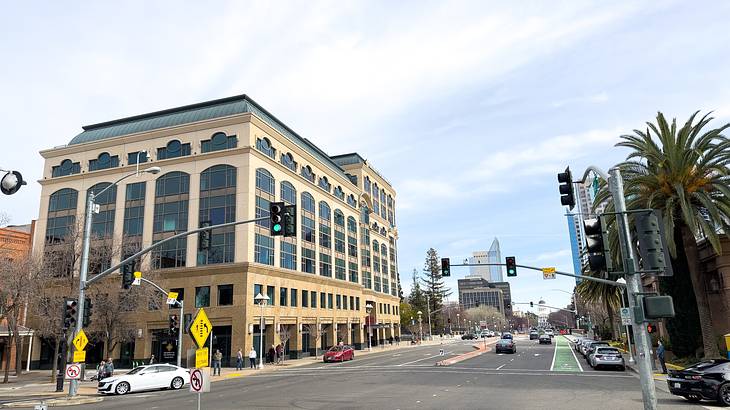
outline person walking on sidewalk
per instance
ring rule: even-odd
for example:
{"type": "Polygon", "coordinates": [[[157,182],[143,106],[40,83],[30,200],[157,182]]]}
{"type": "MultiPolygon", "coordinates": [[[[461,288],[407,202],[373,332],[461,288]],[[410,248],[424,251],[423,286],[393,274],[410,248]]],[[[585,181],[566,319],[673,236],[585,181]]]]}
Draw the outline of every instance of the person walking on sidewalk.
{"type": "Polygon", "coordinates": [[[222,352],[221,354],[220,350],[216,349],[216,351],[213,355],[213,375],[215,376],[217,370],[217,375],[220,376],[221,368],[222,352]]]}
{"type": "Polygon", "coordinates": [[[252,347],[250,351],[248,356],[249,358],[250,367],[251,369],[255,369],[256,367],[256,362],[257,354],[256,350],[252,347]]]}
{"type": "Polygon", "coordinates": [[[101,380],[105,378],[106,377],[105,368],[105,364],[106,364],[104,360],[102,360],[97,367],[97,380],[101,380]]]}
{"type": "Polygon", "coordinates": [[[276,346],[276,356],[277,364],[282,364],[283,362],[283,356],[284,352],[283,343],[280,343],[280,344],[276,346]]]}
{"type": "Polygon", "coordinates": [[[153,365],[151,364],[155,364],[155,357],[153,353],[151,356],[148,364],[153,365]]]}
{"type": "Polygon", "coordinates": [[[114,368],[113,364],[113,360],[110,356],[105,364],[104,368],[105,372],[105,377],[109,377],[113,376],[114,368]]]}
{"type": "Polygon", "coordinates": [[[236,370],[242,370],[243,364],[243,357],[242,350],[239,348],[237,352],[236,365],[236,370]]]}
{"type": "Polygon", "coordinates": [[[656,354],[662,369],[662,374],[667,374],[667,370],[665,360],[665,348],[662,342],[660,341],[659,340],[656,354]]]}

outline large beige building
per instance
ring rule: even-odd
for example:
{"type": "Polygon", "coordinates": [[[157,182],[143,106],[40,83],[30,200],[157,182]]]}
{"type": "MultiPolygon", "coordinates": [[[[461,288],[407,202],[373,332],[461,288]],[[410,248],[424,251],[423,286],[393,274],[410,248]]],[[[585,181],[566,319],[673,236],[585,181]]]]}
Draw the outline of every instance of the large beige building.
{"type": "MultiPolygon", "coordinates": [[[[164,288],[176,290],[184,301],[186,317],[204,307],[214,327],[213,349],[221,349],[226,365],[240,347],[245,352],[259,344],[261,308],[254,303],[254,296],[260,292],[271,299],[264,311],[266,347],[278,342],[281,328],[291,335],[286,349],[293,358],[313,353],[318,334],[322,349],[341,341],[358,347],[367,346],[367,323],[372,323],[372,344],[399,335],[399,284],[395,214],[396,193],[391,184],[357,153],[329,156],[274,117],[246,95],[241,95],[87,126],[66,145],[40,152],[45,160],[35,252],[62,237],[74,223],[83,220],[87,192],[98,191],[139,167],[159,166],[163,170],[157,175],[145,173],[125,179],[96,200],[101,210],[93,216],[93,231],[145,247],[175,234],[202,226],[268,216],[268,202],[279,201],[297,205],[297,238],[270,237],[268,221],[213,230],[209,248],[200,250],[197,234],[169,242],[143,260],[140,271],[154,273],[164,288]],[[374,307],[367,318],[366,303],[374,307]]],[[[165,309],[136,311],[136,338],[114,349],[113,357],[123,364],[151,357],[174,362],[177,340],[168,333],[168,315],[176,311],[165,309]]],[[[35,362],[44,367],[48,353],[36,348],[35,362]]],[[[191,338],[184,336],[183,353],[193,348],[191,338]]],[[[119,254],[110,263],[119,263],[119,254]]]]}

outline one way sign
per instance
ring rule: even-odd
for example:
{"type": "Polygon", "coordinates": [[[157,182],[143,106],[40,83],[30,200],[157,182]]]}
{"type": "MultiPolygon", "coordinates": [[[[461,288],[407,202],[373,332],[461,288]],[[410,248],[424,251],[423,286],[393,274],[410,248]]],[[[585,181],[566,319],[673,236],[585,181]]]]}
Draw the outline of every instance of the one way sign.
{"type": "Polygon", "coordinates": [[[191,324],[189,331],[195,343],[197,344],[198,348],[202,348],[205,344],[206,341],[212,330],[212,325],[207,316],[204,309],[200,308],[197,313],[191,324]]]}

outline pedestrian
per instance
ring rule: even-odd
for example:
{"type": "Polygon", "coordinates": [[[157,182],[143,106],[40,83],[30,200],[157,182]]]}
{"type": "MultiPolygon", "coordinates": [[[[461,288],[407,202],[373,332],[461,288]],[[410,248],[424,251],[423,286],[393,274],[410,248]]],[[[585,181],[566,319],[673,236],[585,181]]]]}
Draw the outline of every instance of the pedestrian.
{"type": "Polygon", "coordinates": [[[399,345],[400,341],[400,338],[397,334],[395,337],[396,345],[399,345]]]}
{"type": "Polygon", "coordinates": [[[665,360],[665,348],[662,342],[660,340],[658,343],[657,353],[656,354],[662,368],[662,372],[663,374],[667,374],[667,370],[665,360]]]}
{"type": "Polygon", "coordinates": [[[268,355],[267,360],[268,363],[274,363],[275,361],[276,355],[275,346],[272,344],[268,351],[268,355]]]}
{"type": "Polygon", "coordinates": [[[105,378],[106,377],[105,372],[105,362],[106,361],[102,360],[97,367],[97,380],[101,380],[105,378]]]}
{"type": "Polygon", "coordinates": [[[236,366],[236,370],[242,370],[243,366],[243,356],[242,349],[239,348],[237,352],[236,366]]]}
{"type": "Polygon", "coordinates": [[[283,343],[280,343],[280,344],[276,346],[276,352],[277,360],[277,364],[282,364],[283,362],[283,353],[284,355],[283,343]]]}
{"type": "Polygon", "coordinates": [[[104,368],[105,372],[105,377],[109,377],[113,376],[114,368],[113,364],[113,360],[110,356],[106,362],[104,368]]]}
{"type": "Polygon", "coordinates": [[[213,355],[213,375],[215,376],[217,370],[217,375],[220,376],[221,368],[222,352],[221,354],[220,350],[216,349],[215,353],[213,355]]]}
{"type": "Polygon", "coordinates": [[[252,369],[256,368],[256,362],[257,354],[256,350],[252,347],[249,353],[249,358],[250,368],[252,369]]]}
{"type": "Polygon", "coordinates": [[[155,364],[155,356],[153,353],[151,356],[148,364],[151,364],[149,365],[155,364]]]}

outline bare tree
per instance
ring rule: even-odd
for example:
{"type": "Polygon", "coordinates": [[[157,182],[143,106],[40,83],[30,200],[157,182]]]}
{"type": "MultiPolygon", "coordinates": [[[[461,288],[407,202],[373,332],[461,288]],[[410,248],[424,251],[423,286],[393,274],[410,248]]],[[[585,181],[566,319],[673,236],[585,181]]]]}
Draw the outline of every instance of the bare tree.
{"type": "Polygon", "coordinates": [[[502,328],[506,322],[505,316],[497,309],[491,306],[482,306],[468,309],[464,313],[466,318],[475,322],[486,321],[488,326],[491,325],[502,328]]]}
{"type": "Polygon", "coordinates": [[[315,352],[315,359],[317,359],[319,350],[320,342],[322,338],[326,331],[321,324],[304,324],[303,327],[305,331],[309,333],[310,336],[314,338],[315,352]]]}
{"type": "MultiPolygon", "coordinates": [[[[291,331],[290,326],[292,325],[279,324],[278,329],[278,335],[283,348],[283,352],[286,351],[287,344],[291,337],[291,331]]],[[[284,361],[283,356],[284,357],[282,352],[282,362],[284,361]]]]}
{"type": "Polygon", "coordinates": [[[11,219],[9,215],[5,212],[3,211],[1,212],[0,213],[0,227],[4,227],[8,225],[10,223],[11,219]]]}
{"type": "Polygon", "coordinates": [[[341,341],[344,343],[345,340],[347,340],[348,335],[350,332],[350,330],[348,326],[341,327],[337,324],[333,324],[333,326],[337,326],[337,334],[338,338],[337,342],[339,343],[341,341]]]}

